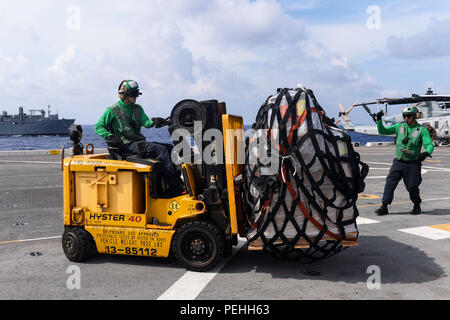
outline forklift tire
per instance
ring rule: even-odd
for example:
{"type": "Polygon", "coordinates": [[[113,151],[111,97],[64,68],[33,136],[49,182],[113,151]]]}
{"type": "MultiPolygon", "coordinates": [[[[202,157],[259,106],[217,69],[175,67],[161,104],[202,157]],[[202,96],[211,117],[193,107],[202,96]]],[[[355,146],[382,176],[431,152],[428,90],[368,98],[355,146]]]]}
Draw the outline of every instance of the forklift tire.
{"type": "Polygon", "coordinates": [[[68,259],[73,262],[83,262],[87,260],[92,254],[96,252],[95,242],[90,234],[85,230],[81,228],[69,228],[64,231],[62,239],[62,244],[63,250],[68,259]]]}
{"type": "Polygon", "coordinates": [[[225,255],[226,247],[223,235],[215,225],[204,221],[194,221],[183,225],[174,235],[172,247],[174,255],[178,262],[189,270],[196,271],[206,271],[210,269],[225,255]]]}

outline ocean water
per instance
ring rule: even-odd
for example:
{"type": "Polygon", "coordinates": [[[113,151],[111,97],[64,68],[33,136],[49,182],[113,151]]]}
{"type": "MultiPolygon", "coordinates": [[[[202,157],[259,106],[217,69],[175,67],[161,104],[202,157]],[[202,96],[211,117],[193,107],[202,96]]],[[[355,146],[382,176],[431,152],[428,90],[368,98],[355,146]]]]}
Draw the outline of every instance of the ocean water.
{"type": "Polygon", "coordinates": [[[354,132],[348,132],[348,133],[352,140],[352,142],[359,142],[361,146],[362,145],[366,145],[369,142],[394,142],[394,137],[392,136],[382,136],[370,135],[354,132]]]}
{"type": "MultiPolygon", "coordinates": [[[[41,150],[60,149],[64,146],[69,149],[72,145],[72,144],[68,136],[0,136],[0,151],[13,150],[41,150]]],[[[106,144],[104,140],[96,134],[93,125],[83,125],[83,137],[81,142],[85,145],[89,143],[93,144],[95,148],[106,148],[106,144]]],[[[170,135],[167,128],[155,129],[156,128],[147,129],[143,128],[142,132],[148,141],[171,143],[170,135]]],[[[359,142],[361,146],[367,144],[367,142],[384,142],[393,141],[393,137],[385,136],[374,136],[351,132],[349,134],[351,137],[353,142],[359,142]]],[[[245,126],[246,131],[251,126],[245,126]]]]}
{"type": "MultiPolygon", "coordinates": [[[[73,147],[73,144],[70,140],[69,136],[0,136],[0,151],[11,150],[40,150],[61,149],[63,145],[67,148],[73,147]]],[[[94,129],[94,125],[82,125],[83,131],[83,136],[81,142],[85,145],[92,143],[95,148],[106,148],[107,146],[104,139],[96,134],[94,129]]],[[[147,141],[154,141],[167,143],[171,142],[167,128],[158,129],[152,128],[150,129],[142,129],[142,133],[146,136],[147,141]]]]}

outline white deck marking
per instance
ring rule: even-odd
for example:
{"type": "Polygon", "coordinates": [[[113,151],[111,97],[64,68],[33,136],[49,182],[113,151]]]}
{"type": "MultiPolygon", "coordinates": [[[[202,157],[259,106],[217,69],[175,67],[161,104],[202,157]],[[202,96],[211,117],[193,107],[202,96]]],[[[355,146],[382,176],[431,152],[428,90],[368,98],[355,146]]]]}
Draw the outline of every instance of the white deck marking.
{"type": "MultiPolygon", "coordinates": [[[[390,153],[380,153],[375,151],[373,152],[359,152],[360,155],[370,155],[368,156],[375,155],[387,155],[394,156],[394,152],[390,153]]],[[[450,154],[444,153],[433,153],[432,157],[439,156],[449,156],[450,154]]]]}
{"type": "Polygon", "coordinates": [[[422,202],[433,201],[445,200],[449,200],[450,198],[450,197],[445,197],[441,198],[437,198],[427,199],[423,199],[422,202]]]}
{"type": "Polygon", "coordinates": [[[13,160],[0,160],[0,163],[24,163],[41,164],[61,164],[61,162],[54,162],[36,161],[31,161],[13,160]]]}
{"type": "MultiPolygon", "coordinates": [[[[386,175],[382,176],[367,176],[366,179],[380,179],[385,178],[388,176],[386,175]]],[[[423,169],[422,167],[421,172],[422,175],[427,173],[429,170],[425,169],[423,169]]],[[[379,169],[385,169],[383,168],[371,168],[368,170],[379,169]]],[[[431,170],[432,171],[437,171],[435,170],[431,170]]]]}
{"type": "Polygon", "coordinates": [[[356,221],[357,225],[368,224],[379,223],[380,221],[375,220],[366,218],[359,216],[356,221]]]}
{"type": "Polygon", "coordinates": [[[238,245],[233,248],[233,252],[231,256],[225,260],[208,272],[198,272],[188,271],[168,289],[156,300],[194,300],[208,284],[221,270],[231,259],[240,249],[243,245],[247,242],[245,238],[239,238],[238,245]]]}
{"type": "Polygon", "coordinates": [[[51,237],[46,237],[30,239],[24,239],[18,240],[4,241],[0,242],[0,244],[18,243],[24,242],[28,242],[39,241],[45,240],[58,239],[63,237],[61,236],[55,236],[51,237]]]}
{"type": "Polygon", "coordinates": [[[382,179],[386,178],[386,176],[368,176],[364,179],[382,179]]]}
{"type": "Polygon", "coordinates": [[[375,164],[386,165],[390,167],[391,165],[392,167],[392,161],[391,163],[377,162],[373,162],[365,161],[365,163],[370,164],[375,164]]]}
{"type": "Polygon", "coordinates": [[[437,240],[448,239],[450,238],[450,232],[448,231],[430,227],[428,226],[422,226],[424,227],[419,227],[403,229],[399,229],[398,231],[399,231],[423,237],[433,240],[437,240]]]}
{"type": "MultiPolygon", "coordinates": [[[[429,171],[436,172],[450,172],[450,169],[446,168],[439,167],[423,166],[422,164],[421,174],[425,174],[429,171]]],[[[368,164],[372,164],[387,165],[391,166],[392,164],[393,163],[375,162],[365,162],[368,164]]],[[[379,179],[386,178],[386,176],[367,176],[366,179],[379,179]]],[[[390,169],[388,168],[369,168],[369,172],[371,170],[379,170],[390,169]]]]}
{"type": "MultiPolygon", "coordinates": [[[[435,171],[450,172],[450,169],[448,168],[439,167],[425,166],[422,165],[422,170],[425,169],[429,170],[430,171],[435,171]]],[[[373,162],[365,161],[365,163],[370,164],[374,164],[385,165],[392,166],[392,163],[378,162],[373,162]]],[[[369,170],[371,169],[370,167],[369,170]]]]}

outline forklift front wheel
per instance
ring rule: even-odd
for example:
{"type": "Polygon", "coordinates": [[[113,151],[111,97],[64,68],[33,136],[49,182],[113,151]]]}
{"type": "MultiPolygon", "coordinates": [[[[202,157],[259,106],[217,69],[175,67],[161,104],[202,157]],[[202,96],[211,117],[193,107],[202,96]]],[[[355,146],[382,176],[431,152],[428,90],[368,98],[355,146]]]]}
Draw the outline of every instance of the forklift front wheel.
{"type": "Polygon", "coordinates": [[[190,270],[197,271],[206,271],[212,268],[225,254],[225,241],[223,235],[215,225],[204,221],[193,221],[182,226],[176,233],[173,240],[173,251],[178,262],[190,270]]]}
{"type": "Polygon", "coordinates": [[[64,231],[62,239],[62,244],[63,250],[68,259],[73,262],[81,262],[85,261],[94,253],[94,249],[95,245],[92,236],[85,230],[81,228],[69,228],[64,231]]]}

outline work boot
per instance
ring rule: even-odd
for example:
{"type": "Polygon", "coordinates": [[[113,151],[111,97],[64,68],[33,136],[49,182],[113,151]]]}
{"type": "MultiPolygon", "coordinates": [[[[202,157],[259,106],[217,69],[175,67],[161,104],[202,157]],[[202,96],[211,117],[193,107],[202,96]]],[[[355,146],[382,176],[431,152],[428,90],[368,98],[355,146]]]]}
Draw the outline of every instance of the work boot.
{"type": "Polygon", "coordinates": [[[416,215],[421,214],[421,208],[419,203],[418,205],[414,205],[413,209],[412,210],[411,212],[410,210],[410,214],[416,215]]]}
{"type": "Polygon", "coordinates": [[[383,215],[387,215],[389,213],[388,210],[387,204],[382,204],[380,208],[376,210],[375,211],[376,214],[380,216],[383,215]]]}

